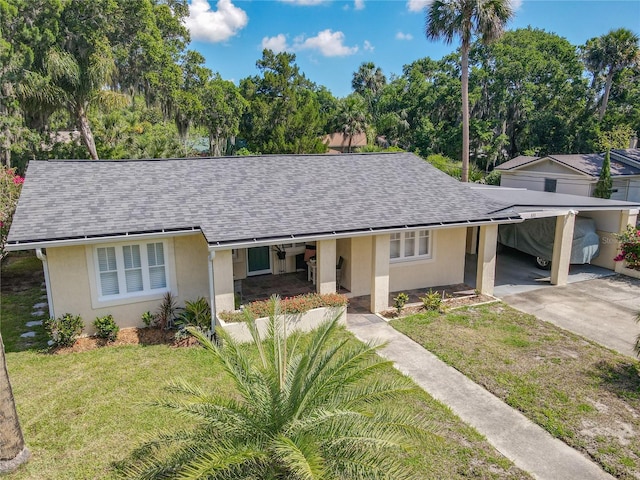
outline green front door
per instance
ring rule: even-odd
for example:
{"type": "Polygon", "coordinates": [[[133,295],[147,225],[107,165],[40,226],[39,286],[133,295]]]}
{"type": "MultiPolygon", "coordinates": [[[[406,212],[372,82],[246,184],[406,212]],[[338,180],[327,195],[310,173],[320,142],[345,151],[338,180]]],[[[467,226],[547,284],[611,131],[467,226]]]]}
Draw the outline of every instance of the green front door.
{"type": "Polygon", "coordinates": [[[250,276],[271,273],[270,250],[269,246],[249,248],[247,250],[247,275],[250,276]]]}

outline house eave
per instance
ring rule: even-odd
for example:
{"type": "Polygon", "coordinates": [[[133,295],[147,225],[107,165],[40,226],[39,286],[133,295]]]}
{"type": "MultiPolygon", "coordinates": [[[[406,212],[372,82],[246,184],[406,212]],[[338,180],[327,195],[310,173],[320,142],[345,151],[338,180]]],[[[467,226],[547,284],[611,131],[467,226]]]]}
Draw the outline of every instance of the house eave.
{"type": "Polygon", "coordinates": [[[17,241],[13,241],[5,245],[6,251],[32,250],[33,249],[83,245],[123,241],[133,241],[156,238],[163,238],[190,235],[197,233],[202,233],[200,227],[189,227],[187,228],[165,229],[141,232],[128,232],[113,234],[77,236],[65,238],[17,241]]]}
{"type": "Polygon", "coordinates": [[[456,222],[444,222],[375,228],[369,228],[345,231],[325,232],[320,232],[283,236],[279,236],[211,242],[209,244],[209,250],[214,251],[241,248],[250,248],[277,244],[296,243],[333,239],[337,239],[396,233],[409,230],[430,229],[439,229],[465,227],[509,223],[520,223],[524,219],[515,213],[504,217],[498,215],[494,218],[490,217],[485,219],[460,221],[456,222]]]}

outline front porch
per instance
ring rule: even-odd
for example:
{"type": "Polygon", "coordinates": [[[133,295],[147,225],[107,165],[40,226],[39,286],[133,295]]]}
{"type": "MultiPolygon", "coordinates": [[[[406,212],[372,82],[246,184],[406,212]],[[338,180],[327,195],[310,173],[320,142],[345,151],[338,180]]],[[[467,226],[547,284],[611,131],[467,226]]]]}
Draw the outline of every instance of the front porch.
{"type": "MultiPolygon", "coordinates": [[[[254,301],[265,300],[276,294],[283,298],[306,294],[316,292],[316,287],[313,282],[308,280],[308,274],[305,270],[297,272],[274,275],[269,274],[265,275],[253,276],[234,281],[234,288],[240,304],[246,304],[254,301]]],[[[338,293],[346,294],[350,292],[344,288],[339,288],[338,293]]]]}

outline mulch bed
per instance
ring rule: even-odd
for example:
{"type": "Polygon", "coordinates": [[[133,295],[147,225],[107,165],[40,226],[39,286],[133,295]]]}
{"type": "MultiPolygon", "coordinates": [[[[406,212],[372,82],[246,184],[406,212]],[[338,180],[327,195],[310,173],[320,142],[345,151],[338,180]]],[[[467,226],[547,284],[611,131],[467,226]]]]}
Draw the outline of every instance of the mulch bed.
{"type": "MultiPolygon", "coordinates": [[[[443,309],[450,310],[456,308],[471,306],[492,301],[497,301],[494,297],[482,294],[475,294],[456,297],[454,296],[443,299],[442,304],[443,309]]],[[[392,309],[381,312],[382,316],[389,319],[394,319],[421,313],[425,311],[424,305],[421,303],[412,303],[405,306],[399,315],[396,309],[392,309]]]]}
{"type": "Polygon", "coordinates": [[[154,328],[124,328],[119,331],[115,341],[109,342],[105,339],[94,337],[82,337],[76,340],[75,344],[70,347],[60,347],[51,349],[51,353],[56,354],[62,354],[82,352],[108,346],[137,345],[154,345],[165,344],[174,347],[188,347],[198,345],[198,341],[192,337],[176,341],[175,336],[176,331],[167,331],[154,328]]]}

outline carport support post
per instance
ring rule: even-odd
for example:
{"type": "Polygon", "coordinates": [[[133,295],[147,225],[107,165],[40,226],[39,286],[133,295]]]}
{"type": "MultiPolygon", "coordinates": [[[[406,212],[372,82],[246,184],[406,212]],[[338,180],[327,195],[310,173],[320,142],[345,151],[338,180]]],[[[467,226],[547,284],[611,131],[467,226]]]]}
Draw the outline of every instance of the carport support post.
{"type": "Polygon", "coordinates": [[[496,263],[496,249],[497,243],[498,225],[481,225],[480,229],[478,251],[478,258],[476,282],[476,290],[483,294],[492,295],[494,290],[496,263]]]}
{"type": "Polygon", "coordinates": [[[383,235],[374,235],[372,238],[372,258],[370,302],[370,311],[374,313],[388,309],[389,299],[389,286],[390,234],[383,235]]]}
{"type": "Polygon", "coordinates": [[[565,215],[557,216],[551,268],[551,284],[556,285],[567,285],[571,254],[576,211],[570,211],[565,215]]]}
{"type": "MultiPolygon", "coordinates": [[[[632,211],[628,210],[620,210],[620,216],[619,233],[623,233],[629,225],[635,226],[637,219],[637,210],[632,211]]],[[[615,263],[614,270],[618,273],[622,272],[625,266],[625,261],[620,261],[615,263]]],[[[620,245],[618,245],[618,252],[620,249],[620,245]]]]}
{"type": "Polygon", "coordinates": [[[328,240],[322,240],[317,242],[316,287],[319,294],[336,293],[336,239],[330,239],[328,240]]]}

